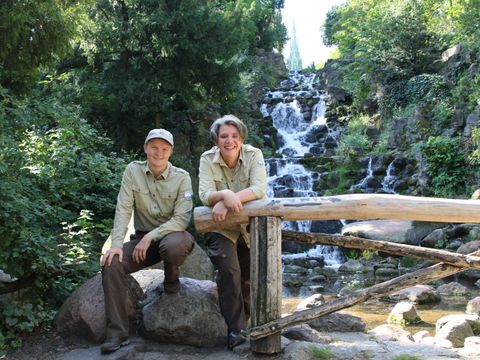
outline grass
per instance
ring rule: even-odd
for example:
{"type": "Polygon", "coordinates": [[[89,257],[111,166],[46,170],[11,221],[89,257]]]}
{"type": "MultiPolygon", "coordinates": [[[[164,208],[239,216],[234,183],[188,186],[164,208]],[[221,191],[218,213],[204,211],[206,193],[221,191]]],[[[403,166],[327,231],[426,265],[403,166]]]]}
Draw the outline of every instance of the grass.
{"type": "Polygon", "coordinates": [[[392,360],[422,360],[422,359],[416,356],[406,354],[402,354],[393,358],[392,360]]]}
{"type": "Polygon", "coordinates": [[[319,347],[315,345],[310,346],[312,353],[315,358],[327,360],[333,358],[333,354],[331,350],[329,348],[325,347],[319,347]]]}

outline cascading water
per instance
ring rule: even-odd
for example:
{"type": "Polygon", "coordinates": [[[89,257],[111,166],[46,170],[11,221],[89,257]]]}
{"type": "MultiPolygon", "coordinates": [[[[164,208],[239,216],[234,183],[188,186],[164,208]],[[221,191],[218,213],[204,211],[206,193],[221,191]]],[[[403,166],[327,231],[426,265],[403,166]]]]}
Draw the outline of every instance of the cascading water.
{"type": "MultiPolygon", "coordinates": [[[[324,116],[325,110],[325,103],[314,74],[304,75],[298,72],[291,72],[290,78],[281,82],[278,89],[267,92],[260,109],[264,117],[271,116],[274,126],[277,130],[277,153],[282,155],[282,158],[267,159],[268,197],[312,197],[321,195],[314,191],[314,182],[320,178],[321,174],[306,169],[301,162],[305,155],[312,156],[332,156],[332,149],[336,146],[339,133],[338,126],[327,122],[324,116]]],[[[342,254],[337,248],[328,246],[319,246],[308,252],[307,256],[322,256],[327,266],[337,267],[343,262],[342,254]]],[[[299,221],[297,222],[283,222],[284,229],[306,232],[311,232],[312,221],[299,221]]]]}

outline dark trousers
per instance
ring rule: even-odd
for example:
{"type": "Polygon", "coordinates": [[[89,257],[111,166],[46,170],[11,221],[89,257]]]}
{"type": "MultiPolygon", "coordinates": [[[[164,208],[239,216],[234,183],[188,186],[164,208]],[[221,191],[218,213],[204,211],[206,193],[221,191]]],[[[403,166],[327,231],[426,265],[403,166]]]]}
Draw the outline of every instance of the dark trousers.
{"type": "Polygon", "coordinates": [[[165,284],[177,282],[179,277],[179,271],[178,267],[183,264],[185,259],[192,250],[194,246],[194,240],[192,235],[185,231],[169,234],[159,241],[152,242],[147,251],[145,260],[139,263],[134,262],[132,256],[134,248],[146,233],[144,232],[138,232],[131,236],[130,241],[124,244],[123,249],[123,259],[120,263],[117,256],[114,257],[111,266],[102,266],[102,279],[105,301],[106,325],[106,338],[117,337],[121,338],[128,337],[129,330],[127,312],[127,302],[128,292],[126,275],[140,270],[146,267],[151,266],[163,260],[165,272],[165,284]]]}
{"type": "Polygon", "coordinates": [[[208,250],[208,254],[217,271],[217,275],[216,280],[218,289],[220,306],[222,314],[228,326],[228,331],[238,331],[246,328],[250,313],[250,251],[242,237],[239,238],[236,244],[221,234],[212,232],[205,235],[206,243],[208,250]]]}

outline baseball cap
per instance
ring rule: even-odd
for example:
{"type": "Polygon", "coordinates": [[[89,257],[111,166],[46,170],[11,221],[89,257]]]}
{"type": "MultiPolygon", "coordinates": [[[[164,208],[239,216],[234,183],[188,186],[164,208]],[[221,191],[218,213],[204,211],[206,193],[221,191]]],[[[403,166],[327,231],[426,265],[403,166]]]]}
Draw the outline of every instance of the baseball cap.
{"type": "Polygon", "coordinates": [[[156,138],[159,138],[164,140],[171,144],[172,148],[174,145],[173,135],[168,131],[164,129],[152,129],[148,134],[145,140],[145,144],[149,141],[156,138]]]}

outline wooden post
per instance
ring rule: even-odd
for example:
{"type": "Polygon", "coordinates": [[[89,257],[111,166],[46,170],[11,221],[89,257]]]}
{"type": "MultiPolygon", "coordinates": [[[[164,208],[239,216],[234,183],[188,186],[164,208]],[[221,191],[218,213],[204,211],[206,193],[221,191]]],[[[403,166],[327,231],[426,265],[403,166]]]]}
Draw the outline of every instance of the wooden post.
{"type": "MultiPolygon", "coordinates": [[[[281,256],[281,219],[278,217],[253,217],[250,221],[251,247],[251,316],[252,326],[255,327],[271,321],[278,320],[281,316],[282,275],[281,256]]],[[[250,341],[252,351],[264,354],[273,354],[281,352],[281,332],[277,331],[267,336],[250,341]]]]}

